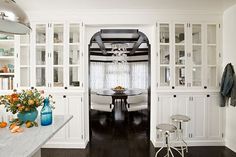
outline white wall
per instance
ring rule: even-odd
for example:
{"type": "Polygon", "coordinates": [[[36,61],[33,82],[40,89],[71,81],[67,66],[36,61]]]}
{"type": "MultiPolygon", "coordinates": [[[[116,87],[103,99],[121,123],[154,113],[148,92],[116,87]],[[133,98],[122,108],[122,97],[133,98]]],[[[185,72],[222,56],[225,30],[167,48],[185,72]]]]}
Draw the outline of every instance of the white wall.
{"type": "MultiPolygon", "coordinates": [[[[222,68],[224,68],[226,64],[231,62],[234,66],[234,67],[236,71],[236,5],[234,5],[234,6],[228,9],[224,12],[223,19],[223,61],[222,68]]],[[[225,138],[226,146],[236,152],[236,107],[228,106],[226,109],[225,129],[225,138]]]]}

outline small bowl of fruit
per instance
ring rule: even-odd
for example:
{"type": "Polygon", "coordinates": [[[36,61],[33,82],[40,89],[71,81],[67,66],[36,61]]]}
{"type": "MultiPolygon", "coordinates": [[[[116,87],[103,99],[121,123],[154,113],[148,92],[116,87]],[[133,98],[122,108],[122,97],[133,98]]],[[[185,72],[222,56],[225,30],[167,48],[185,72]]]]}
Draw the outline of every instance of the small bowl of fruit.
{"type": "Polygon", "coordinates": [[[117,86],[114,88],[111,89],[116,93],[123,93],[127,90],[123,87],[121,86],[117,86]]]}

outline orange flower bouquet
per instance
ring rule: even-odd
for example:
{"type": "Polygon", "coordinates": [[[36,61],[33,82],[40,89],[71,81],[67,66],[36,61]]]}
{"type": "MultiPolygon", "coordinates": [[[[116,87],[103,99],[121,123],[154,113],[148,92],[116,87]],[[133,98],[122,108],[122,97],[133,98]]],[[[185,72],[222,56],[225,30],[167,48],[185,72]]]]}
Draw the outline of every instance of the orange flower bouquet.
{"type": "Polygon", "coordinates": [[[18,93],[15,89],[11,95],[6,95],[1,97],[0,99],[0,103],[5,105],[7,112],[9,111],[13,113],[14,114],[19,113],[23,113],[28,112],[34,110],[38,107],[42,105],[44,99],[42,95],[43,94],[42,90],[41,92],[34,88],[33,89],[27,90],[22,90],[22,92],[18,93]]]}

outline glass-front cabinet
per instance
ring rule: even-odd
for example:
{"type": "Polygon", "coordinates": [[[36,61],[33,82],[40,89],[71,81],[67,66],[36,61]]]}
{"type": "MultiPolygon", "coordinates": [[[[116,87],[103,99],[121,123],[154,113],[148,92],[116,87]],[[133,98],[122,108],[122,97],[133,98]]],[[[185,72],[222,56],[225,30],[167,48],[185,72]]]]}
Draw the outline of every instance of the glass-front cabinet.
{"type": "Polygon", "coordinates": [[[80,33],[81,23],[48,23],[46,24],[35,24],[35,36],[36,40],[35,47],[35,63],[36,61],[35,70],[35,74],[36,82],[35,80],[36,87],[48,87],[69,89],[71,87],[81,87],[81,79],[80,75],[81,71],[81,67],[80,38],[80,33]]]}
{"type": "Polygon", "coordinates": [[[157,29],[158,35],[158,46],[157,44],[158,52],[158,63],[157,61],[158,69],[157,75],[158,81],[158,88],[170,89],[181,88],[186,88],[190,87],[197,88],[205,88],[203,89],[212,88],[218,88],[217,80],[217,66],[218,58],[217,51],[219,51],[218,36],[219,29],[218,24],[196,23],[184,23],[160,22],[157,29]]]}

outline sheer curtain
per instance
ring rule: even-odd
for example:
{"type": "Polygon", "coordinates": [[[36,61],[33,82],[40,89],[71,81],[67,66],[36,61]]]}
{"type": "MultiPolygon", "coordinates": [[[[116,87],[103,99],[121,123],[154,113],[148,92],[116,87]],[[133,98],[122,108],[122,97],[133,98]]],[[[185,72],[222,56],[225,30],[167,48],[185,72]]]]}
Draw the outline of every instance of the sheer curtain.
{"type": "Polygon", "coordinates": [[[92,62],[90,68],[91,73],[90,77],[90,81],[91,89],[101,89],[105,88],[109,89],[119,85],[124,87],[127,88],[132,88],[147,89],[148,87],[148,63],[144,62],[137,62],[122,64],[107,63],[101,62],[92,62]]]}

